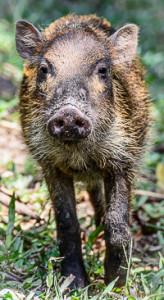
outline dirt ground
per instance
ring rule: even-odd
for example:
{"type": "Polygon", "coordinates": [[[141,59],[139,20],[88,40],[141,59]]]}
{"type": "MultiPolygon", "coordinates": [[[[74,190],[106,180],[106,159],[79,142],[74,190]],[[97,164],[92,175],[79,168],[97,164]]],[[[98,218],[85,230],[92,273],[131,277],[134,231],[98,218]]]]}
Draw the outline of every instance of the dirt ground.
{"type": "Polygon", "coordinates": [[[25,144],[23,143],[23,139],[21,135],[21,129],[18,123],[6,121],[7,120],[1,120],[0,123],[0,146],[1,144],[0,151],[0,169],[1,171],[5,169],[5,165],[10,161],[14,163],[17,170],[21,172],[22,172],[24,167],[24,163],[27,158],[27,152],[25,144]]]}

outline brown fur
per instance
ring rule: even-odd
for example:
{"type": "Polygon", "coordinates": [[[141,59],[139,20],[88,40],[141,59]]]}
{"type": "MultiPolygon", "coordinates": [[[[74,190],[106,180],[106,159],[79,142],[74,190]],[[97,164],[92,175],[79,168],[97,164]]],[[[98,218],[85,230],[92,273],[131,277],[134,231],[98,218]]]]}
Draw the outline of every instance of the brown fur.
{"type": "Polygon", "coordinates": [[[21,119],[25,140],[32,154],[41,165],[55,208],[57,223],[59,246],[61,255],[66,257],[62,267],[62,273],[66,276],[72,272],[77,278],[74,283],[79,287],[83,287],[87,283],[87,279],[81,257],[79,227],[76,216],[73,187],[73,180],[82,180],[87,182],[93,204],[96,211],[96,224],[98,225],[104,216],[105,209],[105,236],[107,249],[105,263],[106,283],[120,275],[118,285],[124,284],[125,272],[120,266],[126,267],[126,262],[123,250],[123,243],[128,254],[130,234],[128,229],[129,219],[129,204],[131,197],[131,187],[136,167],[144,146],[149,123],[149,99],[144,79],[144,70],[137,55],[130,63],[114,64],[117,54],[109,38],[115,32],[108,21],[93,16],[85,16],[69,15],[54,22],[42,32],[42,40],[35,49],[35,54],[38,58],[31,61],[26,61],[24,68],[24,77],[20,92],[20,109],[21,119]],[[74,105],[92,120],[93,128],[92,133],[86,138],[77,143],[68,144],[55,139],[48,134],[47,123],[50,117],[64,105],[69,103],[74,105]],[[110,60],[110,84],[99,79],[96,72],[95,62],[105,58],[110,60]],[[52,66],[54,74],[48,74],[47,79],[41,82],[38,81],[38,66],[43,59],[48,59],[52,66]],[[77,252],[79,268],[72,266],[67,267],[75,258],[77,252]],[[71,250],[71,244],[73,249],[78,245],[77,250],[71,250]],[[68,252],[68,262],[66,248],[68,252]]]}

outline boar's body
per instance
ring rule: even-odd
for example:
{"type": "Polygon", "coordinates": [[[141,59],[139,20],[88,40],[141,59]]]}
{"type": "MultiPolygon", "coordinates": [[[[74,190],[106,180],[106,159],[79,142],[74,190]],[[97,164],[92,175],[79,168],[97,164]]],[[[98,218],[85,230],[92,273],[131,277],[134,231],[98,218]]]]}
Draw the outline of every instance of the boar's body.
{"type": "Polygon", "coordinates": [[[83,16],[69,15],[54,22],[41,33],[31,24],[25,21],[18,21],[16,40],[18,53],[27,60],[24,66],[24,75],[20,92],[20,110],[22,126],[25,140],[32,154],[40,164],[55,208],[60,253],[64,258],[62,265],[62,274],[66,276],[74,273],[75,277],[73,282],[78,288],[82,288],[88,282],[82,259],[81,249],[80,232],[76,214],[73,181],[82,180],[87,183],[90,198],[95,210],[96,226],[104,219],[105,240],[106,244],[105,271],[105,280],[108,282],[119,276],[118,285],[124,285],[126,272],[121,266],[127,267],[123,247],[123,243],[128,255],[130,238],[129,227],[129,204],[131,197],[131,187],[134,171],[143,148],[148,127],[149,119],[148,110],[149,102],[144,80],[144,72],[136,54],[137,40],[137,27],[133,25],[126,25],[116,32],[106,20],[91,16],[83,16]]]}

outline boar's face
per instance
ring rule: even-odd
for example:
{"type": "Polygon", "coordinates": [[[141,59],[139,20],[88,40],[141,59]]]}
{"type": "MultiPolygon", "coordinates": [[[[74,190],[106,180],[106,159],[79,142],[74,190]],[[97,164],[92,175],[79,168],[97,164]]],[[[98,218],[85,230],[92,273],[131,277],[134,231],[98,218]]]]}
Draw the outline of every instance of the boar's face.
{"type": "Polygon", "coordinates": [[[35,94],[35,101],[43,107],[44,117],[47,123],[47,129],[51,136],[58,139],[66,141],[77,141],[92,136],[101,131],[101,136],[108,133],[108,129],[113,121],[114,115],[114,100],[112,86],[111,70],[113,65],[131,62],[136,52],[137,38],[137,29],[135,25],[129,25],[125,26],[115,33],[109,38],[105,40],[104,37],[99,36],[92,32],[79,28],[75,30],[71,29],[65,32],[58,32],[51,40],[47,40],[45,35],[40,33],[33,25],[25,21],[17,21],[17,27],[16,42],[18,53],[24,58],[28,59],[30,62],[26,69],[34,68],[34,72],[30,74],[28,79],[32,86],[36,85],[35,94]],[[110,56],[113,52],[113,57],[110,56]]]}
{"type": "Polygon", "coordinates": [[[48,129],[51,135],[59,139],[72,140],[80,140],[89,136],[95,127],[100,115],[102,119],[106,119],[102,108],[106,107],[105,113],[107,116],[113,101],[111,80],[110,73],[110,60],[109,53],[102,44],[93,37],[82,32],[70,32],[57,38],[56,38],[48,48],[46,52],[43,56],[38,66],[38,74],[37,79],[38,91],[45,96],[45,101],[50,117],[48,124],[48,129]]]}

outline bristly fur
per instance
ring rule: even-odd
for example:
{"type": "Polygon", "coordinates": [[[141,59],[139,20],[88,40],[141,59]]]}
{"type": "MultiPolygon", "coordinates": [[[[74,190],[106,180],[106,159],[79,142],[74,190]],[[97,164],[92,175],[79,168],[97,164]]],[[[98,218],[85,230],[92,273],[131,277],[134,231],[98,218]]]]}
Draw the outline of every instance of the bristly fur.
{"type": "MultiPolygon", "coordinates": [[[[80,249],[79,227],[76,216],[74,200],[73,181],[82,180],[87,183],[90,196],[96,215],[96,226],[104,219],[106,245],[107,249],[105,261],[106,283],[120,275],[117,285],[123,285],[126,271],[121,268],[127,264],[122,247],[123,243],[128,254],[130,237],[129,228],[129,209],[131,197],[131,187],[135,170],[145,146],[150,123],[149,109],[150,103],[147,89],[144,78],[145,72],[142,66],[138,55],[134,56],[131,62],[113,63],[118,57],[110,38],[116,32],[107,20],[99,18],[94,15],[86,16],[78,16],[73,14],[62,18],[50,24],[50,26],[42,31],[41,38],[38,32],[33,29],[31,49],[28,42],[27,57],[23,52],[22,56],[28,59],[24,65],[24,76],[20,91],[20,113],[24,137],[30,151],[42,167],[51,197],[54,203],[57,223],[59,246],[61,255],[66,257],[62,267],[62,274],[68,276],[71,272],[76,275],[75,284],[81,288],[86,284],[87,278],[82,261],[80,249]],[[56,139],[49,134],[47,127],[49,119],[64,106],[70,104],[74,106],[91,120],[92,130],[89,136],[77,142],[70,143],[56,139]],[[107,67],[109,81],[98,79],[96,68],[102,60],[107,67]],[[39,74],[41,63],[47,63],[51,71],[44,80],[39,74]],[[78,256],[76,265],[70,266],[71,257],[74,262],[74,256],[78,256]],[[35,47],[35,52],[30,61],[29,57],[35,47]],[[41,39],[35,44],[35,38],[41,39]]],[[[132,25],[125,30],[125,38],[129,30],[136,32],[136,26],[132,25]]],[[[23,36],[21,41],[17,38],[18,50],[20,54],[23,42],[23,36]]],[[[24,40],[28,40],[30,36],[25,36],[24,40]]]]}

